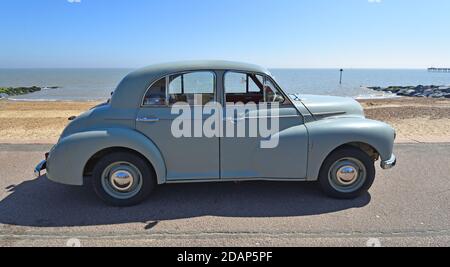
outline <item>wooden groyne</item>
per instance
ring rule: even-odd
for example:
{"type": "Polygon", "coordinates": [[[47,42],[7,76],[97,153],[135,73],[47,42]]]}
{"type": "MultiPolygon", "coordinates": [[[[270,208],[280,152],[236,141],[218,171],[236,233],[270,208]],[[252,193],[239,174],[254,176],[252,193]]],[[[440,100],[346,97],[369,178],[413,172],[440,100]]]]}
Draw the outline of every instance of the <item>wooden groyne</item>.
{"type": "Polygon", "coordinates": [[[431,72],[449,72],[450,74],[450,68],[428,68],[428,71],[431,72]]]}

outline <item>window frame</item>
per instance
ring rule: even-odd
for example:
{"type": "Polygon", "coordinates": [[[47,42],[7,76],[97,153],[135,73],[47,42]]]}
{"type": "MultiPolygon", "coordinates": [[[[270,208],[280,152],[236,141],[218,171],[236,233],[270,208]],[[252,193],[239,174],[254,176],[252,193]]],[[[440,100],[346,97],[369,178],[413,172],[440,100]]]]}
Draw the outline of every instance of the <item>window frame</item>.
{"type": "MultiPolygon", "coordinates": [[[[272,82],[272,83],[275,87],[275,88],[283,97],[285,101],[282,103],[280,103],[280,106],[283,107],[289,106],[293,107],[294,106],[291,100],[272,77],[266,73],[248,71],[238,70],[226,70],[225,72],[224,70],[222,81],[223,79],[223,90],[222,94],[224,108],[227,104],[226,99],[226,77],[227,73],[238,73],[248,75],[259,75],[263,77],[263,79],[267,79],[272,82]]],[[[271,102],[262,102],[265,103],[273,103],[271,102]]],[[[246,94],[250,92],[247,90],[246,94]]],[[[265,94],[265,92],[262,93],[265,94]]],[[[247,88],[248,89],[248,85],[247,88]]]]}
{"type": "MultiPolygon", "coordinates": [[[[183,71],[167,74],[160,77],[151,83],[147,88],[143,96],[141,101],[140,108],[169,108],[173,106],[174,105],[169,103],[169,95],[170,77],[172,76],[179,75],[183,75],[191,73],[201,72],[205,72],[212,73],[213,75],[214,102],[215,101],[216,103],[218,98],[217,85],[217,75],[216,71],[212,70],[185,70],[187,71],[183,71]],[[164,105],[153,105],[149,104],[145,105],[145,98],[152,87],[162,79],[165,79],[166,87],[166,92],[165,94],[166,98],[165,100],[166,104],[164,105]]],[[[199,106],[203,107],[205,105],[189,105],[190,107],[194,107],[199,106]]]]}
{"type": "MultiPolygon", "coordinates": [[[[252,74],[253,73],[245,72],[227,71],[227,72],[224,76],[224,90],[226,86],[226,82],[227,74],[237,74],[245,76],[245,91],[243,92],[234,92],[232,93],[239,94],[244,94],[255,93],[259,93],[256,91],[250,91],[250,79],[254,84],[255,82],[250,77],[252,74]]],[[[264,79],[264,76],[259,74],[253,74],[256,76],[260,76],[264,79]]],[[[260,82],[262,82],[263,85],[264,81],[264,80],[260,82]]],[[[258,92],[261,92],[261,88],[260,91],[258,92]]]]}

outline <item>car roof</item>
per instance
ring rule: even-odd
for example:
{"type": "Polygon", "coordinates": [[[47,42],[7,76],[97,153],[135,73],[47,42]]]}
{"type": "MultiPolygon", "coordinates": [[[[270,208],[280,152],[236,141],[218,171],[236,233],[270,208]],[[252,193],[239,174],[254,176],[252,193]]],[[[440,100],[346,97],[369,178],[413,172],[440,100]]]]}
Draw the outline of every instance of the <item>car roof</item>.
{"type": "Polygon", "coordinates": [[[134,71],[125,77],[118,86],[111,100],[111,104],[116,107],[125,108],[130,108],[135,107],[141,104],[142,98],[149,86],[161,78],[168,75],[188,71],[213,70],[230,70],[247,72],[262,73],[270,75],[268,70],[260,66],[246,63],[220,60],[204,60],[202,61],[182,61],[152,65],[134,71]]]}
{"type": "Polygon", "coordinates": [[[201,70],[237,70],[242,71],[253,72],[268,73],[268,70],[260,66],[252,64],[240,62],[219,60],[204,60],[202,61],[181,61],[151,65],[137,70],[136,72],[149,74],[156,73],[160,74],[164,70],[167,74],[186,71],[201,70]]]}

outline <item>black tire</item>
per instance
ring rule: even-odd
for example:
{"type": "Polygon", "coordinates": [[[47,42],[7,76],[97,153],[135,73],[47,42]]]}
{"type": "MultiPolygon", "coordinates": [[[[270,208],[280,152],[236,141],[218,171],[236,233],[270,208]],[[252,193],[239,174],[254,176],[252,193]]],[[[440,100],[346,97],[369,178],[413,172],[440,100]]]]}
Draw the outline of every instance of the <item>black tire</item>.
{"type": "Polygon", "coordinates": [[[354,199],[368,192],[372,185],[375,179],[376,173],[374,162],[368,154],[357,148],[349,146],[338,150],[332,153],[324,162],[320,171],[319,178],[319,182],[324,193],[331,197],[341,199],[354,199]],[[336,163],[343,159],[347,159],[348,158],[352,158],[357,160],[365,166],[365,178],[359,178],[354,183],[355,188],[350,188],[348,192],[344,192],[336,189],[333,185],[333,181],[330,174],[336,163]],[[359,179],[361,184],[357,184],[359,179]]]}
{"type": "Polygon", "coordinates": [[[156,178],[153,169],[149,166],[148,162],[138,155],[128,152],[117,152],[106,155],[98,161],[93,170],[92,181],[93,188],[99,198],[109,205],[121,207],[133,206],[141,203],[148,198],[156,186],[156,178]],[[141,175],[137,175],[139,178],[139,187],[132,196],[124,198],[118,198],[109,193],[105,185],[109,181],[102,176],[108,167],[119,162],[125,162],[139,171],[141,175]]]}

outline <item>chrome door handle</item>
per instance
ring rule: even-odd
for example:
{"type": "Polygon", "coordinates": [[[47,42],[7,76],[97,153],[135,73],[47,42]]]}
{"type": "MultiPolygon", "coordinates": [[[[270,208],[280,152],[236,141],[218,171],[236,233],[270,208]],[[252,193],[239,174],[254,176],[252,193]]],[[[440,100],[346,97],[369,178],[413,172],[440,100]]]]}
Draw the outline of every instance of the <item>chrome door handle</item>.
{"type": "Polygon", "coordinates": [[[233,117],[228,117],[223,120],[233,123],[237,123],[245,119],[244,117],[232,118],[233,117]]]}
{"type": "Polygon", "coordinates": [[[146,117],[145,117],[140,117],[135,120],[138,122],[157,122],[161,119],[153,117],[152,118],[146,117]]]}

